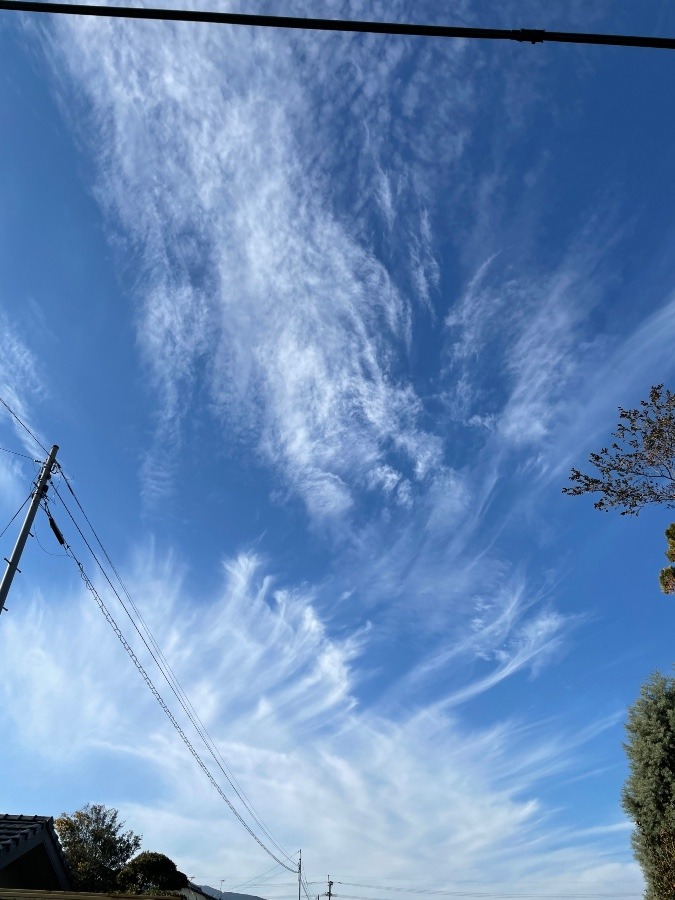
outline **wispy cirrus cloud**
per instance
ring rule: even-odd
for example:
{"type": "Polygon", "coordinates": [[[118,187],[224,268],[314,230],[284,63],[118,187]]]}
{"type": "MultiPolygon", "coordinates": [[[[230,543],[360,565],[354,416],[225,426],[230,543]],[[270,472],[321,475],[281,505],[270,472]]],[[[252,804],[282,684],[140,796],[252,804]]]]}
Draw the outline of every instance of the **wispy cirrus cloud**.
{"type": "MultiPolygon", "coordinates": [[[[355,703],[356,659],[367,650],[369,635],[355,633],[340,641],[330,639],[307,591],[278,586],[259,558],[247,553],[224,563],[222,587],[197,605],[186,589],[188,573],[171,558],[162,559],[147,546],[126,581],[142,599],[143,614],[251,802],[284,846],[294,849],[301,835],[310,873],[331,866],[345,872],[380,871],[410,879],[422,864],[428,884],[451,886],[481,873],[488,858],[492,872],[507,881],[527,877],[552,878],[553,863],[541,851],[565,854],[567,877],[590,878],[600,863],[615,865],[615,877],[636,877],[601,847],[605,831],[580,836],[554,828],[543,838],[540,824],[551,814],[537,797],[537,785],[546,774],[574,769],[579,748],[613,723],[599,723],[590,732],[562,738],[552,722],[526,726],[510,720],[483,730],[469,731],[435,704],[396,721],[355,703]]],[[[240,870],[262,869],[260,854],[212,791],[147,692],[88,595],[77,590],[57,608],[36,595],[4,622],[0,636],[3,658],[10,660],[15,679],[2,682],[2,722],[23,746],[30,746],[32,778],[47,777],[56,758],[65,784],[77,773],[106,769],[109,778],[98,784],[97,798],[122,809],[131,827],[144,833],[146,846],[162,847],[184,869],[208,879],[231,870],[235,856],[240,870]],[[143,789],[129,792],[130,776],[145,780],[143,789]],[[28,630],[32,636],[30,653],[18,637],[28,630]],[[108,673],[118,671],[115,693],[110,693],[108,673]]]]}
{"type": "MultiPolygon", "coordinates": [[[[303,499],[311,515],[318,520],[347,512],[354,503],[354,487],[375,484],[372,474],[397,456],[421,478],[440,453],[438,438],[418,425],[421,404],[411,384],[395,369],[395,357],[409,339],[411,305],[372,248],[355,238],[335,214],[318,174],[312,174],[298,122],[313,106],[284,40],[243,33],[163,30],[165,41],[148,45],[146,31],[117,24],[99,30],[80,23],[61,32],[71,46],[66,63],[76,81],[89,86],[94,125],[101,135],[103,151],[99,196],[124,226],[131,248],[141,257],[148,279],[139,317],[139,340],[162,397],[160,428],[177,428],[188,404],[199,360],[206,364],[213,406],[231,426],[257,436],[258,451],[303,499]],[[274,83],[286,84],[282,98],[271,88],[274,83]]],[[[427,304],[430,284],[437,280],[428,219],[423,212],[415,257],[415,279],[427,304]]],[[[162,481],[149,473],[148,489],[152,492],[162,481]]]]}
{"type": "MultiPolygon", "coordinates": [[[[98,163],[97,195],[130,260],[139,266],[137,337],[158,400],[157,439],[178,451],[185,416],[210,414],[221,421],[229,440],[238,440],[274,471],[284,490],[302,499],[312,523],[338,523],[339,547],[322,601],[330,609],[336,596],[348,595],[389,629],[414,621],[420,636],[451,625],[432,654],[442,661],[448,640],[459,641],[475,616],[477,578],[485,580],[486,543],[471,544],[499,476],[497,466],[488,457],[469,472],[454,463],[442,420],[432,417],[408,364],[418,316],[433,327],[440,274],[432,217],[437,191],[448,187],[463,165],[476,113],[472,106],[484,59],[461,43],[347,41],[338,36],[290,36],[262,32],[162,25],[160,42],[154,24],[60,21],[48,42],[66,105],[80,117],[76,128],[98,163]],[[370,210],[375,205],[388,227],[386,240],[374,236],[370,210]],[[393,91],[405,71],[405,91],[393,91]]],[[[522,622],[519,640],[529,651],[516,650],[497,680],[547,657],[553,637],[522,622]]],[[[158,497],[172,485],[173,462],[157,467],[151,452],[143,470],[146,497],[158,497]]],[[[489,558],[492,575],[481,589],[499,599],[498,581],[512,570],[496,556],[489,558]]],[[[486,653],[507,653],[508,638],[496,638],[486,653]]],[[[561,638],[566,617],[552,619],[561,638]]],[[[498,80],[489,75],[487,89],[500,90],[498,80]]]]}
{"type": "MultiPolygon", "coordinates": [[[[110,23],[73,22],[62,26],[52,52],[76,89],[86,95],[84,138],[99,156],[98,194],[146,275],[140,286],[139,342],[162,400],[158,426],[176,435],[200,381],[206,381],[214,410],[256,446],[318,522],[351,512],[359,489],[379,483],[375,473],[387,467],[400,474],[403,497],[410,493],[409,468],[417,480],[442,463],[442,440],[405,365],[417,316],[434,318],[440,287],[439,255],[433,221],[454,204],[469,220],[484,208],[472,198],[473,163],[467,162],[477,121],[476,90],[500,94],[505,88],[480,51],[460,42],[381,41],[376,36],[305,35],[162,25],[162,42],[151,40],[156,28],[110,23]],[[375,234],[373,208],[386,224],[386,235],[375,234]],[[437,199],[441,190],[450,198],[441,209],[437,199]]],[[[172,476],[147,463],[144,476],[149,496],[164,490],[172,476]]],[[[405,2],[387,6],[388,16],[406,18],[405,2]]],[[[469,4],[454,10],[461,17],[472,17],[469,4]]]]}
{"type": "MultiPolygon", "coordinates": [[[[33,411],[37,402],[45,397],[46,392],[38,360],[29,346],[4,314],[0,313],[0,343],[3,349],[0,355],[0,395],[45,446],[46,442],[35,423],[33,411]]],[[[27,490],[26,473],[33,471],[30,462],[10,453],[0,452],[0,506],[3,517],[12,515],[21,501],[25,499],[27,490]]],[[[0,420],[10,425],[14,440],[6,449],[13,450],[20,448],[29,456],[43,458],[43,451],[26,430],[17,421],[4,406],[0,404],[0,420]]]]}
{"type": "Polygon", "coordinates": [[[448,377],[455,387],[449,386],[445,399],[451,415],[466,425],[480,424],[494,429],[507,447],[539,449],[551,438],[568,407],[570,398],[609,349],[610,336],[595,333],[591,325],[594,311],[613,284],[606,267],[610,252],[622,237],[619,229],[612,231],[604,224],[601,237],[593,234],[599,214],[594,214],[562,252],[555,269],[535,275],[530,274],[531,261],[507,250],[489,256],[476,271],[465,290],[446,316],[448,377]]]}
{"type": "MultiPolygon", "coordinates": [[[[58,24],[49,39],[55,70],[67,73],[61,96],[82,121],[81,138],[98,163],[96,195],[134,268],[138,342],[157,401],[157,439],[170,439],[177,460],[184,421],[206,416],[273,472],[283,494],[301,499],[310,525],[330,526],[331,571],[313,590],[279,590],[250,553],[229,560],[221,597],[187,610],[178,598],[179,572],[137,579],[143,594],[180,609],[180,630],[153,618],[210,723],[224,731],[223,745],[268,817],[283,808],[286,822],[307,818],[307,808],[332,809],[331,821],[313,820],[316,864],[327,865],[335,843],[358,865],[406,869],[421,852],[437,884],[449,880],[437,861],[461,857],[467,879],[486,863],[540,870],[554,830],[535,788],[537,773],[565,765],[568,756],[559,741],[543,742],[534,758],[523,751],[510,724],[468,734],[451,715],[518,672],[535,675],[563,652],[576,619],[542,603],[542,589],[498,544],[512,509],[497,508],[498,491],[513,458],[524,464],[552,438],[565,394],[583,371],[584,316],[602,289],[591,278],[598,255],[574,245],[550,271],[524,279],[496,240],[506,151],[521,125],[512,114],[497,147],[484,147],[490,123],[477,127],[477,98],[509,96],[513,113],[519,73],[503,88],[497,66],[462,43],[437,45],[332,36],[293,36],[179,26],[140,24],[71,21],[58,24]],[[489,256],[449,314],[449,298],[440,267],[440,243],[452,228],[470,233],[489,256]],[[359,705],[361,683],[380,665],[389,684],[381,704],[359,705]],[[440,352],[416,346],[421,331],[438,347],[443,314],[449,339],[445,373],[440,352]],[[410,653],[404,663],[394,657],[397,638],[410,653]]],[[[138,766],[161,759],[157,802],[137,803],[138,821],[169,848],[199,821],[220,815],[157,729],[140,748],[109,706],[110,722],[96,717],[99,685],[93,665],[78,657],[91,685],[84,711],[69,710],[92,760],[136,758],[138,766]]],[[[147,462],[143,471],[145,496],[156,499],[172,487],[173,467],[147,462]]],[[[599,858],[569,838],[567,866],[599,872],[599,858]]],[[[146,722],[145,704],[126,680],[120,687],[134,721],[146,722]]],[[[43,664],[57,688],[69,676],[42,644],[43,664]]],[[[198,839],[181,847],[189,866],[206,857],[198,839]]],[[[207,853],[225,867],[229,852],[213,841],[207,853]]],[[[55,698],[46,690],[32,711],[33,720],[55,698]]],[[[232,830],[231,851],[254,861],[232,830]]],[[[283,841],[293,842],[295,831],[284,825],[283,841]]]]}
{"type": "MultiPolygon", "coordinates": [[[[30,410],[31,400],[44,398],[45,388],[38,361],[34,353],[10,323],[5,315],[0,314],[0,339],[3,349],[0,365],[0,394],[21,419],[26,422],[34,433],[38,430],[33,424],[30,410]]],[[[9,421],[18,439],[25,449],[34,454],[43,452],[28,433],[11,415],[4,406],[0,406],[0,417],[9,421]]]]}
{"type": "MultiPolygon", "coordinates": [[[[441,705],[448,707],[464,702],[488,690],[518,671],[530,669],[534,674],[552,655],[560,651],[576,621],[552,610],[540,609],[541,598],[532,593],[523,576],[501,569],[496,582],[484,585],[485,593],[478,591],[471,598],[471,621],[463,620],[450,641],[444,641],[430,651],[392,691],[399,697],[430,689],[429,685],[442,678],[444,683],[441,705]],[[472,679],[466,680],[466,672],[472,670],[476,661],[481,661],[491,668],[472,679]],[[448,686],[448,680],[463,671],[465,683],[453,689],[448,686]],[[537,611],[529,616],[533,606],[537,611]]],[[[458,606],[452,605],[456,616],[458,606]]]]}
{"type": "Polygon", "coordinates": [[[620,243],[621,235],[617,233],[598,242],[588,241],[581,251],[572,248],[557,271],[539,283],[515,276],[510,266],[505,273],[499,265],[500,257],[491,257],[481,266],[458,303],[447,316],[449,371],[456,381],[443,397],[451,417],[470,427],[479,425],[495,433],[494,450],[498,456],[508,447],[522,451],[545,483],[561,476],[593,434],[609,434],[616,420],[616,407],[636,403],[646,395],[652,383],[666,381],[674,369],[668,350],[674,333],[673,302],[668,298],[621,335],[619,328],[597,333],[592,326],[594,311],[603,298],[618,288],[605,270],[608,249],[620,243]],[[495,365],[500,378],[483,366],[487,355],[495,365]],[[580,395],[585,398],[582,407],[576,402],[580,395]],[[498,448],[497,440],[507,443],[498,448]]]}
{"type": "Polygon", "coordinates": [[[675,336],[675,300],[668,296],[665,301],[625,335],[607,341],[599,366],[593,371],[585,371],[581,388],[588,400],[581,409],[567,408],[541,469],[546,480],[561,479],[571,466],[578,466],[600,439],[605,440],[615,427],[618,417],[618,407],[627,408],[646,398],[652,384],[667,382],[672,376],[674,368],[670,347],[675,336]]]}

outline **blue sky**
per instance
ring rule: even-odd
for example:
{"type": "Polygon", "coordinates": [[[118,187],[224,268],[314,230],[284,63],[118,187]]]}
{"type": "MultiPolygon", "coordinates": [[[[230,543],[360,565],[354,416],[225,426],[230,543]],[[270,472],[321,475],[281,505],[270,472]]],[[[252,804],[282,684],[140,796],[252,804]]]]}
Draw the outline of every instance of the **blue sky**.
{"type": "MultiPolygon", "coordinates": [[[[658,591],[667,510],[648,510],[636,520],[601,514],[560,492],[572,464],[580,468],[615,426],[617,407],[639,402],[653,383],[673,384],[675,327],[674,227],[670,189],[675,127],[666,101],[675,58],[667,52],[561,46],[519,46],[65,18],[0,17],[0,391],[46,443],[61,446],[59,459],[154,633],[240,783],[275,836],[290,851],[302,846],[310,881],[327,873],[373,884],[464,890],[641,893],[620,801],[624,710],[654,668],[671,666],[675,609],[658,591]]],[[[3,811],[57,815],[91,801],[118,806],[147,848],[168,852],[190,876],[229,887],[267,868],[267,859],[215,794],[172,732],[67,559],[49,555],[30,540],[0,630],[0,748],[3,811]]],[[[675,34],[675,11],[666,2],[453,4],[453,24],[675,34]]],[[[288,3],[288,14],[448,22],[443,3],[288,3]]],[[[0,462],[2,528],[28,492],[33,464],[4,453],[0,462]]],[[[0,446],[36,454],[7,416],[0,418],[0,446]]],[[[272,873],[271,900],[293,895],[286,873],[272,873]]],[[[93,568],[63,513],[55,517],[93,575],[93,568]]],[[[36,535],[49,553],[59,553],[43,516],[36,535]]],[[[15,533],[1,539],[7,556],[15,533]]]]}

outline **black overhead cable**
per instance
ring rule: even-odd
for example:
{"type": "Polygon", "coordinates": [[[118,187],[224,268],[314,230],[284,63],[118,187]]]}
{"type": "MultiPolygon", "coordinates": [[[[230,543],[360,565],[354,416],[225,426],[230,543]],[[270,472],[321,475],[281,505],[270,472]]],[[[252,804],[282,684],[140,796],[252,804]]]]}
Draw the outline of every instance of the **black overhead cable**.
{"type": "Polygon", "coordinates": [[[269,874],[272,873],[280,866],[277,864],[260,874],[247,879],[230,887],[230,891],[235,891],[239,888],[248,885],[262,883],[263,879],[267,880],[266,875],[270,878],[278,876],[269,874]]]}
{"type": "MultiPolygon", "coordinates": [[[[463,896],[465,894],[456,890],[422,889],[381,885],[358,882],[339,881],[335,880],[334,884],[353,887],[360,887],[372,890],[380,890],[389,893],[407,893],[421,895],[446,896],[463,896]]],[[[584,892],[570,895],[564,897],[585,897],[589,896],[598,897],[608,896],[621,897],[634,897],[636,892],[606,894],[596,894],[584,892]]],[[[478,891],[474,896],[492,896],[491,892],[484,892],[478,891]]],[[[546,882],[522,882],[526,885],[547,884],[546,882]]],[[[347,898],[345,894],[334,892],[336,896],[347,898]]],[[[584,882],[577,882],[572,884],[584,885],[584,882]]],[[[549,893],[540,896],[552,897],[549,893]]]]}
{"type": "MultiPolygon", "coordinates": [[[[1,396],[0,398],[0,402],[8,411],[11,415],[21,426],[44,452],[48,454],[49,452],[46,447],[42,444],[36,436],[19,416],[1,396]]],[[[6,451],[9,452],[16,452],[14,451],[6,451]]],[[[22,455],[21,453],[16,455],[22,455]]]]}
{"type": "MultiPolygon", "coordinates": [[[[121,630],[91,581],[68,543],[64,540],[63,546],[66,552],[75,562],[86,586],[93,596],[106,619],[111,626],[155,698],[162,708],[190,752],[206,776],[241,824],[265,852],[281,866],[291,873],[296,871],[277,857],[252,829],[226,795],[190,741],[152,681],[149,675],[126,640],[121,630]]],[[[52,485],[54,491],[108,584],[120,603],[142,641],[165,678],[184,711],[204,741],[203,733],[198,729],[185,704],[174,687],[130,613],[87,539],[57,489],[52,485]]],[[[209,746],[205,741],[210,753],[230,784],[234,788],[227,774],[209,746]]]]}
{"type": "Polygon", "coordinates": [[[33,462],[41,462],[41,460],[37,460],[32,457],[31,456],[8,448],[0,447],[0,451],[8,453],[22,458],[27,459],[33,462]]]}
{"type": "MultiPolygon", "coordinates": [[[[61,466],[58,466],[58,470],[84,518],[139,621],[155,652],[151,650],[120,598],[123,607],[156,663],[187,716],[202,739],[210,754],[249,814],[268,839],[291,864],[295,865],[294,861],[266,827],[252,803],[230,769],[191,702],[145,621],[95,529],[61,466]]],[[[63,501],[55,487],[54,489],[63,504],[63,501]]]]}
{"type": "MultiPolygon", "coordinates": [[[[413,891],[416,893],[441,894],[446,897],[477,898],[495,898],[495,900],[540,900],[598,900],[602,897],[629,897],[637,899],[643,895],[635,891],[624,893],[600,893],[589,891],[572,894],[550,894],[544,893],[524,894],[519,890],[516,894],[512,889],[505,891],[465,890],[452,891],[413,891]]],[[[351,894],[345,894],[333,892],[333,896],[338,900],[372,900],[372,898],[358,897],[351,894]]],[[[389,891],[396,888],[384,888],[389,891]]],[[[346,884],[338,881],[337,884],[346,884]]]]}
{"type": "Polygon", "coordinates": [[[36,2],[20,0],[0,0],[0,10],[153,20],[193,22],[293,29],[429,37],[516,41],[522,43],[538,43],[551,42],[573,44],[636,47],[658,49],[675,49],[675,38],[593,33],[550,31],[528,28],[510,29],[363,21],[232,13],[192,10],[96,5],[50,2],[36,2]]]}
{"type": "Polygon", "coordinates": [[[309,890],[309,883],[307,877],[305,873],[305,869],[303,868],[300,874],[301,876],[301,882],[304,893],[308,900],[314,900],[310,897],[309,890]]]}
{"type": "MultiPolygon", "coordinates": [[[[123,634],[119,626],[110,612],[86,573],[82,564],[76,556],[69,544],[65,541],[64,546],[67,553],[77,565],[82,579],[96,601],[100,609],[155,698],[165,713],[195,760],[213,786],[238,820],[264,851],[279,863],[278,864],[287,868],[283,862],[279,860],[250,827],[238,812],[222,789],[183,730],[152,681],[152,680],[123,634]]],[[[86,538],[80,533],[86,544],[86,538]]]]}
{"type": "Polygon", "coordinates": [[[149,675],[126,640],[121,630],[91,581],[88,577],[82,565],[68,544],[64,544],[66,551],[77,565],[84,583],[95,599],[99,607],[149,688],[192,755],[210,782],[243,826],[266,853],[276,859],[269,849],[251,829],[235,808],[222,790],[194,747],[156,688],[149,675]]]}
{"type": "Polygon", "coordinates": [[[25,506],[31,498],[33,492],[31,492],[18,509],[4,528],[0,533],[0,538],[5,534],[8,529],[21,512],[25,506]]]}
{"type": "MultiPolygon", "coordinates": [[[[68,556],[67,552],[61,553],[53,553],[45,548],[40,540],[36,526],[31,535],[36,541],[41,550],[47,555],[59,558],[64,558],[68,556]]],[[[52,518],[50,524],[51,526],[53,522],[52,530],[56,536],[58,529],[52,518]]],[[[46,511],[48,516],[52,515],[48,512],[48,507],[43,504],[43,508],[46,511]]],[[[58,535],[57,539],[65,548],[65,540],[59,540],[58,535]]],[[[60,538],[63,538],[62,534],[60,538]]]]}

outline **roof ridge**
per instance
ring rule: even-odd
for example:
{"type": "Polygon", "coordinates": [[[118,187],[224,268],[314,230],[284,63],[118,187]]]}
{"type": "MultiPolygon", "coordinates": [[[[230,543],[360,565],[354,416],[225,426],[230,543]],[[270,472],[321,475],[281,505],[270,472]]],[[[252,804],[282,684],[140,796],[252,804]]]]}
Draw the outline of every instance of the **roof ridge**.
{"type": "Polygon", "coordinates": [[[0,813],[0,820],[16,820],[30,822],[38,822],[45,823],[54,818],[51,816],[32,815],[18,814],[0,813]]]}

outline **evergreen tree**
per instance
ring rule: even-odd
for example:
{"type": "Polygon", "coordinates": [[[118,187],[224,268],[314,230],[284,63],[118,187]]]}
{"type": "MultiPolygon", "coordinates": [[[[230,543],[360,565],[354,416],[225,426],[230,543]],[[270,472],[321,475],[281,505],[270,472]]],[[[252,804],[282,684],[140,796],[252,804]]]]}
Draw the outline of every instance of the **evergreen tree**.
{"type": "MultiPolygon", "coordinates": [[[[675,593],[675,566],[671,565],[663,568],[660,573],[659,578],[662,593],[669,594],[675,593]]],[[[675,523],[673,523],[666,529],[665,534],[667,541],[667,548],[665,552],[666,557],[671,563],[675,563],[675,523]]]]}
{"type": "Polygon", "coordinates": [[[77,889],[85,891],[112,891],[117,889],[117,874],[140,847],[142,837],[130,831],[123,832],[124,822],[120,822],[118,810],[99,804],[88,804],[72,814],[64,813],[55,820],[55,826],[67,860],[75,879],[77,889]]]}
{"type": "Polygon", "coordinates": [[[167,891],[176,891],[182,887],[188,887],[188,880],[185,874],[177,869],[176,864],[164,854],[146,851],[139,854],[124,866],[117,877],[118,887],[127,892],[138,893],[155,893],[167,891]]]}
{"type": "Polygon", "coordinates": [[[624,745],[631,770],[623,789],[622,804],[626,813],[636,823],[632,838],[634,854],[642,869],[647,885],[645,900],[675,900],[675,679],[655,672],[642,687],[639,697],[629,710],[626,728],[629,741],[624,745]]]}

